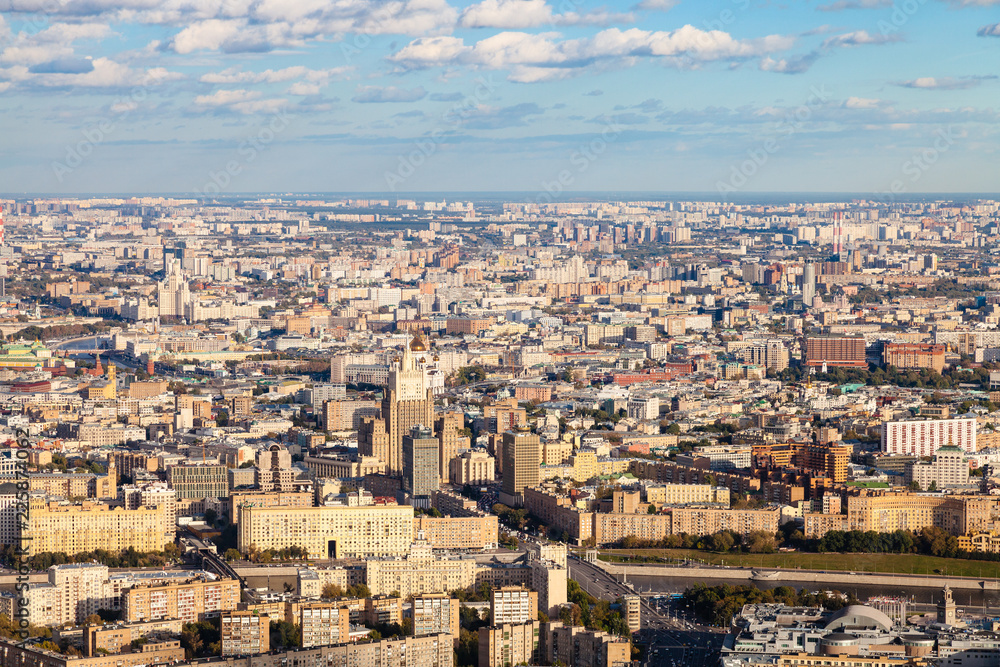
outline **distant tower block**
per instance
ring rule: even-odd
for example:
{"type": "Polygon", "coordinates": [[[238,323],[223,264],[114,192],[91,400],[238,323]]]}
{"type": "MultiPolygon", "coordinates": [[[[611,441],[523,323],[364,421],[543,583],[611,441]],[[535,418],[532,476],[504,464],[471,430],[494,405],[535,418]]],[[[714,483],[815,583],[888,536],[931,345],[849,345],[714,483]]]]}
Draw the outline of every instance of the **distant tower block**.
{"type": "Polygon", "coordinates": [[[146,371],[148,375],[152,377],[155,373],[155,365],[153,359],[149,358],[146,365],[146,371]]]}
{"type": "Polygon", "coordinates": [[[0,207],[0,247],[3,247],[5,244],[5,230],[3,218],[3,210],[1,205],[0,207]]]}

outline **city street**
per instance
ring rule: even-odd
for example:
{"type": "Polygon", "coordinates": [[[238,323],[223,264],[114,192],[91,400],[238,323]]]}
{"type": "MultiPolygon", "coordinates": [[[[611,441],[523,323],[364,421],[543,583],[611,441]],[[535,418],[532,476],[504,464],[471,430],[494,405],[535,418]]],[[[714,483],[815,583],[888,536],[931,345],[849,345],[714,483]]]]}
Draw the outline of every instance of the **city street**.
{"type": "MultiPolygon", "coordinates": [[[[642,595],[641,631],[634,637],[638,643],[647,645],[647,667],[710,667],[716,664],[724,633],[719,629],[697,623],[679,603],[666,597],[658,598],[642,595]]],[[[595,597],[611,601],[636,591],[606,573],[597,566],[575,558],[570,558],[569,563],[570,576],[587,592],[595,597]]]]}

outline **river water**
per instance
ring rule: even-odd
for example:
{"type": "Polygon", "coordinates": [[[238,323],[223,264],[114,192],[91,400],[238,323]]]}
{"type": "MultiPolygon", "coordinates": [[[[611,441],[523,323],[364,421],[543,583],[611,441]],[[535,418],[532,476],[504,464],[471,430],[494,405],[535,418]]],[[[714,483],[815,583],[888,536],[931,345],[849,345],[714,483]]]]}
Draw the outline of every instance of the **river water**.
{"type": "MultiPolygon", "coordinates": [[[[781,586],[788,586],[798,590],[804,589],[811,591],[836,589],[843,593],[852,593],[857,598],[863,601],[874,596],[888,596],[904,598],[918,604],[936,604],[941,598],[942,587],[917,587],[910,585],[873,585],[869,584],[859,585],[852,582],[852,577],[845,574],[843,583],[835,587],[828,584],[789,580],[772,580],[750,581],[746,579],[720,579],[700,580],[682,576],[665,576],[635,575],[629,574],[628,580],[639,592],[650,592],[680,593],[700,582],[710,586],[728,584],[734,586],[750,584],[762,590],[772,589],[781,586]]],[[[977,611],[982,613],[984,604],[1000,615],[1000,591],[987,591],[967,589],[953,590],[954,599],[959,607],[968,607],[970,614],[977,611]]]]}

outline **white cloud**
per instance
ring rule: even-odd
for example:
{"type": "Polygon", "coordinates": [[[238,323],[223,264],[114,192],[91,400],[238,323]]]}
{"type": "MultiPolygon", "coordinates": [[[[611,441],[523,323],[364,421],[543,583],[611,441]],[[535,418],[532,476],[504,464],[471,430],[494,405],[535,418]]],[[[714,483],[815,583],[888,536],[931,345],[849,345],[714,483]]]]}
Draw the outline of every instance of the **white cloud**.
{"type": "Polygon", "coordinates": [[[246,25],[245,20],[230,20],[210,19],[190,26],[181,31],[172,39],[171,46],[174,51],[180,54],[188,54],[195,51],[208,50],[218,50],[226,43],[239,35],[246,25]]]}
{"type": "Polygon", "coordinates": [[[989,36],[1000,37],[1000,22],[995,24],[987,25],[980,28],[977,32],[977,36],[989,36]]]}
{"type": "Polygon", "coordinates": [[[774,35],[755,40],[738,40],[723,31],[706,31],[687,25],[676,30],[651,32],[638,29],[621,30],[616,28],[603,30],[592,37],[559,41],[556,33],[533,34],[521,32],[501,32],[468,47],[460,37],[441,37],[415,40],[389,57],[390,61],[406,69],[419,69],[436,66],[460,65],[511,70],[510,80],[526,82],[549,80],[571,75],[592,64],[623,64],[638,58],[660,58],[679,66],[719,60],[740,60],[788,48],[794,43],[794,38],[774,35]]]}
{"type": "Polygon", "coordinates": [[[922,77],[911,80],[899,82],[897,85],[904,87],[917,89],[940,90],[954,90],[965,89],[975,87],[981,84],[983,80],[990,79],[996,79],[996,76],[987,76],[983,77],[922,77]]]}
{"type": "Polygon", "coordinates": [[[152,68],[144,71],[133,69],[124,64],[103,57],[91,60],[93,67],[89,72],[40,74],[33,78],[31,83],[46,87],[120,88],[141,86],[143,87],[156,86],[166,82],[180,80],[184,75],[167,71],[163,68],[152,68]]]}
{"type": "Polygon", "coordinates": [[[228,110],[243,114],[272,113],[287,105],[287,101],[283,99],[260,99],[261,95],[260,91],[251,91],[243,89],[235,89],[233,90],[219,90],[209,95],[200,95],[195,98],[194,104],[199,107],[221,110],[228,110]]]}
{"type": "Polygon", "coordinates": [[[864,45],[876,45],[899,41],[900,37],[891,33],[887,35],[876,34],[872,34],[864,30],[860,30],[842,34],[829,38],[823,42],[823,48],[850,47],[864,45]]]}
{"type": "MultiPolygon", "coordinates": [[[[92,23],[69,24],[65,23],[55,23],[36,33],[32,34],[24,31],[8,34],[5,47],[0,50],[0,64],[11,65],[25,65],[30,66],[62,60],[80,59],[74,55],[74,43],[81,40],[98,40],[113,34],[108,26],[92,23]]],[[[5,25],[3,23],[0,27],[0,35],[5,25]]]]}
{"type": "Polygon", "coordinates": [[[250,101],[260,97],[261,93],[258,91],[251,91],[243,89],[236,89],[234,90],[220,90],[208,95],[199,95],[194,99],[195,104],[202,106],[227,106],[236,103],[250,101]]]}
{"type": "MultiPolygon", "coordinates": [[[[310,40],[339,39],[348,34],[378,35],[383,34],[410,34],[433,35],[449,32],[457,22],[458,12],[444,0],[383,0],[376,2],[353,0],[237,0],[231,5],[223,0],[208,0],[207,10],[196,12],[185,6],[163,15],[141,15],[147,22],[188,23],[172,40],[171,48],[178,53],[185,54],[197,51],[250,52],[266,52],[277,48],[300,47],[310,40]],[[184,16],[193,14],[194,20],[184,21],[184,16]]],[[[171,0],[184,3],[189,0],[171,0]]]]}
{"type": "Polygon", "coordinates": [[[552,22],[553,16],[551,8],[544,0],[483,0],[483,2],[467,7],[461,15],[460,23],[462,27],[471,28],[492,28],[515,29],[535,27],[552,22]]]}
{"type": "Polygon", "coordinates": [[[758,67],[763,71],[787,74],[798,74],[807,71],[820,56],[819,52],[815,51],[798,56],[778,59],[770,57],[763,58],[758,67]]]}
{"type": "Polygon", "coordinates": [[[294,95],[307,96],[319,94],[321,89],[319,85],[313,83],[301,82],[296,82],[287,89],[288,94],[294,95]]]}
{"type": "Polygon", "coordinates": [[[600,11],[581,14],[574,12],[555,14],[545,0],[484,0],[478,4],[472,5],[463,10],[459,23],[464,28],[475,28],[523,29],[549,25],[572,25],[589,24],[604,25],[615,22],[631,21],[633,17],[628,14],[611,14],[600,11]]]}
{"type": "Polygon", "coordinates": [[[872,98],[850,97],[843,104],[844,107],[850,109],[876,109],[880,107],[882,103],[881,100],[872,98]]]}

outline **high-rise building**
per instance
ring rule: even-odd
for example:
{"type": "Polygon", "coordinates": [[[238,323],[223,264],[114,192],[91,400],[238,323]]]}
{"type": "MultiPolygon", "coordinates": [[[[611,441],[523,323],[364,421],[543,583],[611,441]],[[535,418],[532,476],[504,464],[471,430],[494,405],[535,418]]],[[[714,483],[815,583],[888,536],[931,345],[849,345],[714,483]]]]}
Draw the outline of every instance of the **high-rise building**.
{"type": "Polygon", "coordinates": [[[299,610],[299,623],[301,630],[301,642],[303,647],[337,644],[348,641],[350,626],[349,620],[350,616],[349,611],[343,604],[335,603],[323,603],[303,604],[299,610]]]}
{"type": "Polygon", "coordinates": [[[977,423],[975,418],[920,420],[884,422],[882,426],[881,445],[882,452],[890,454],[910,454],[920,456],[933,456],[939,448],[951,445],[958,447],[966,452],[973,453],[977,451],[977,423]]]}
{"type": "Polygon", "coordinates": [[[449,478],[450,464],[451,460],[459,456],[459,451],[466,441],[460,430],[464,428],[464,412],[451,410],[437,415],[434,422],[434,430],[439,442],[439,458],[438,462],[439,476],[443,482],[447,482],[449,478]]]}
{"type": "Polygon", "coordinates": [[[277,444],[269,446],[266,450],[258,452],[256,458],[256,484],[261,491],[269,491],[288,492],[295,489],[293,484],[296,474],[292,466],[291,455],[286,448],[277,444]]]}
{"type": "Polygon", "coordinates": [[[164,544],[173,542],[176,535],[176,491],[163,482],[153,482],[138,486],[126,486],[122,487],[124,507],[129,510],[136,510],[142,507],[163,507],[165,511],[164,516],[164,544]]]}
{"type": "Polygon", "coordinates": [[[479,667],[504,667],[521,664],[538,664],[539,654],[539,639],[540,623],[536,620],[516,625],[498,625],[479,629],[479,667]]]}
{"type": "Polygon", "coordinates": [[[521,586],[506,586],[491,591],[490,598],[491,621],[496,625],[509,624],[520,624],[537,619],[538,603],[538,593],[521,586]]]}
{"type": "Polygon", "coordinates": [[[636,594],[624,595],[623,604],[625,612],[625,618],[630,631],[634,633],[639,631],[641,627],[641,597],[636,594]]]}
{"type": "Polygon", "coordinates": [[[863,368],[867,366],[865,354],[865,341],[864,337],[840,336],[811,336],[806,339],[806,351],[805,366],[810,367],[850,367],[863,368]]]}
{"type": "Polygon", "coordinates": [[[750,346],[744,349],[744,360],[751,364],[762,366],[768,369],[780,372],[788,367],[789,363],[789,352],[782,341],[778,340],[773,340],[750,346]]]}
{"type": "Polygon", "coordinates": [[[803,274],[802,299],[804,307],[809,310],[812,307],[816,292],[816,280],[815,265],[811,262],[807,262],[804,267],[803,274]]]}
{"type": "Polygon", "coordinates": [[[167,468],[167,478],[170,485],[176,492],[176,496],[178,500],[190,499],[199,500],[209,497],[214,498],[226,498],[229,494],[227,467],[223,465],[178,465],[167,468]]]}
{"type": "Polygon", "coordinates": [[[191,301],[190,289],[177,261],[170,261],[166,267],[168,275],[165,281],[158,284],[158,303],[160,317],[171,317],[179,319],[184,317],[185,308],[191,301]]]}
{"type": "Polygon", "coordinates": [[[501,501],[511,506],[522,506],[524,489],[535,486],[539,483],[541,455],[540,437],[527,431],[508,431],[503,434],[503,475],[501,501]]]}
{"type": "Polygon", "coordinates": [[[919,460],[908,464],[905,470],[906,474],[905,481],[909,484],[916,483],[920,490],[927,490],[932,484],[939,490],[967,487],[970,482],[969,466],[966,454],[963,450],[953,446],[938,447],[931,462],[919,460]]]}
{"type": "Polygon", "coordinates": [[[495,475],[495,459],[483,450],[468,450],[450,461],[450,483],[463,486],[467,484],[472,485],[493,484],[495,475]]]}
{"type": "Polygon", "coordinates": [[[414,595],[412,602],[413,624],[413,635],[417,636],[440,633],[451,634],[456,642],[460,633],[459,612],[460,602],[444,593],[414,595]]]}
{"type": "Polygon", "coordinates": [[[581,626],[565,626],[559,621],[541,624],[541,635],[540,664],[561,664],[576,667],[625,667],[633,664],[631,660],[631,645],[629,639],[604,632],[588,630],[581,626]]]}
{"type": "Polygon", "coordinates": [[[167,619],[178,619],[188,622],[200,621],[217,615],[221,612],[235,610],[241,598],[239,581],[232,579],[221,579],[212,581],[192,581],[181,583],[170,583],[154,586],[142,584],[131,587],[121,594],[121,617],[124,622],[131,623],[167,619]]]}
{"type": "Polygon", "coordinates": [[[387,389],[382,404],[382,418],[385,423],[385,432],[388,437],[388,458],[387,463],[389,475],[401,475],[403,466],[402,455],[403,437],[408,434],[415,425],[433,425],[433,396],[431,390],[427,385],[426,377],[423,369],[418,367],[414,353],[426,352],[426,345],[421,338],[417,337],[404,349],[401,361],[390,369],[387,389]]]}
{"type": "Polygon", "coordinates": [[[415,507],[429,508],[431,504],[431,496],[439,487],[439,468],[438,464],[439,440],[433,436],[431,430],[421,424],[414,425],[409,434],[403,437],[402,449],[403,455],[403,490],[411,496],[411,504],[415,507]]]}
{"type": "Polygon", "coordinates": [[[226,612],[221,615],[221,631],[220,638],[222,655],[251,655],[261,653],[266,653],[270,650],[269,635],[269,616],[249,611],[241,612],[226,612]]]}

